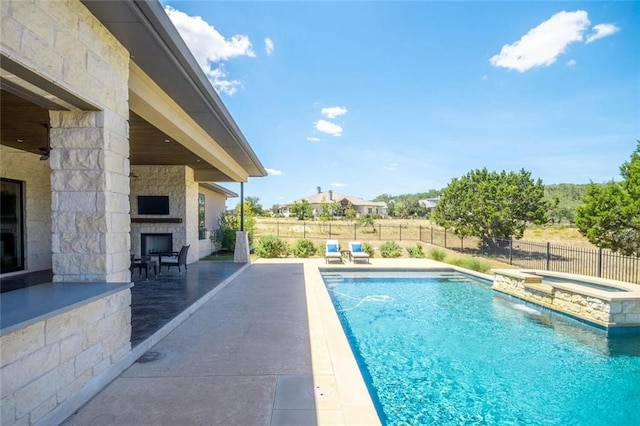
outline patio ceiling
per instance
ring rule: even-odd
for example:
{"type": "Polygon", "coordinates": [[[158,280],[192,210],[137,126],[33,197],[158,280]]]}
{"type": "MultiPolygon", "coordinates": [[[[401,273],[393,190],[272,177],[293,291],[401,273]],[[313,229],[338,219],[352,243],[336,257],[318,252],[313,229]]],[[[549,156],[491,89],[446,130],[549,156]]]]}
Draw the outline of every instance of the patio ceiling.
{"type": "MultiPolygon", "coordinates": [[[[130,165],[185,165],[195,170],[197,175],[205,177],[202,181],[210,181],[227,182],[232,181],[229,177],[178,143],[134,113],[130,111],[130,165]]],[[[0,93],[0,142],[4,145],[36,154],[40,154],[39,148],[47,147],[46,133],[46,126],[49,122],[49,114],[48,110],[3,89],[0,93]]]]}

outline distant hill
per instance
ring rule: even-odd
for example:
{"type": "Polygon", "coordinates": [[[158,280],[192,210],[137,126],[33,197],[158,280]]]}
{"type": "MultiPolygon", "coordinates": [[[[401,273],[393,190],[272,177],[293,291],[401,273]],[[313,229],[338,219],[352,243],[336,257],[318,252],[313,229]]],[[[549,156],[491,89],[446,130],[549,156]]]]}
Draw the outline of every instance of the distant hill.
{"type": "Polygon", "coordinates": [[[440,196],[442,190],[432,189],[426,192],[411,194],[405,194],[394,196],[387,194],[382,194],[373,199],[373,201],[384,201],[387,205],[387,212],[390,216],[399,217],[425,217],[427,214],[427,210],[419,204],[419,200],[436,197],[440,196]]]}
{"type": "Polygon", "coordinates": [[[549,216],[552,221],[557,223],[562,222],[566,222],[573,223],[575,218],[575,213],[576,207],[580,204],[582,199],[586,193],[587,184],[572,184],[565,183],[561,184],[545,185],[545,199],[557,205],[552,209],[549,216]]]}

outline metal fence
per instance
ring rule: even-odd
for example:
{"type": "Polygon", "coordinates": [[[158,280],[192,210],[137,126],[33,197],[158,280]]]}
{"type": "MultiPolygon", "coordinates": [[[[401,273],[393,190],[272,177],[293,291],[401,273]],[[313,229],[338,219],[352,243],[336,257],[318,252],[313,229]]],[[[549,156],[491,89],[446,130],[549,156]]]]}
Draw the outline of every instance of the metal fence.
{"type": "Polygon", "coordinates": [[[547,242],[537,242],[507,239],[498,240],[492,248],[481,247],[479,239],[474,237],[461,238],[442,228],[410,224],[384,224],[380,221],[373,226],[361,226],[355,223],[332,221],[276,221],[261,221],[256,224],[255,236],[272,235],[288,240],[303,239],[319,240],[334,239],[349,241],[355,240],[368,242],[383,241],[410,241],[421,242],[474,255],[493,258],[509,264],[526,268],[579,274],[612,279],[640,284],[640,256],[625,256],[607,250],[558,245],[547,242]]]}

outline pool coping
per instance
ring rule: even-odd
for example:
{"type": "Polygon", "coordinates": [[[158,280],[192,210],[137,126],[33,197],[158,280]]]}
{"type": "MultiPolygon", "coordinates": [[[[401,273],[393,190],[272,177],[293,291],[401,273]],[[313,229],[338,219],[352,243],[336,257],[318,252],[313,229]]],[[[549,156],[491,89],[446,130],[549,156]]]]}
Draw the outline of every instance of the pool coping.
{"type": "MultiPolygon", "coordinates": [[[[379,271],[384,270],[460,272],[486,280],[489,286],[492,281],[492,276],[475,272],[444,263],[426,259],[372,259],[370,264],[356,263],[326,264],[323,259],[259,259],[253,263],[302,263],[304,268],[304,276],[313,377],[319,381],[331,375],[335,380],[336,390],[339,397],[344,425],[380,425],[381,421],[373,401],[332,302],[321,274],[323,270],[379,271]]],[[[317,425],[324,424],[322,409],[317,409],[317,425]]]]}

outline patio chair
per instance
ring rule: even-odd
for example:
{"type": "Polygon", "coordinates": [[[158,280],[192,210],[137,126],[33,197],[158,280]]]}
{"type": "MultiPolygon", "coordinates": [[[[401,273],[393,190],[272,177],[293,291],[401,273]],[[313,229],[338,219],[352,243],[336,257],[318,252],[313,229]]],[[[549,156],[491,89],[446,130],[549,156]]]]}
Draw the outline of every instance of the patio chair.
{"type": "Polygon", "coordinates": [[[339,260],[342,264],[342,255],[339,246],[338,240],[326,240],[325,257],[325,263],[329,263],[330,260],[339,260]]]}
{"type": "Polygon", "coordinates": [[[351,261],[355,263],[357,259],[358,260],[366,260],[367,263],[369,263],[369,254],[363,251],[361,242],[351,241],[349,244],[349,256],[351,261]]]}
{"type": "Polygon", "coordinates": [[[179,252],[175,252],[159,253],[159,270],[162,271],[162,266],[166,266],[169,271],[171,266],[178,266],[179,275],[181,272],[181,266],[184,266],[187,271],[187,255],[190,245],[185,245],[187,246],[183,246],[179,252]]]}

